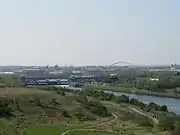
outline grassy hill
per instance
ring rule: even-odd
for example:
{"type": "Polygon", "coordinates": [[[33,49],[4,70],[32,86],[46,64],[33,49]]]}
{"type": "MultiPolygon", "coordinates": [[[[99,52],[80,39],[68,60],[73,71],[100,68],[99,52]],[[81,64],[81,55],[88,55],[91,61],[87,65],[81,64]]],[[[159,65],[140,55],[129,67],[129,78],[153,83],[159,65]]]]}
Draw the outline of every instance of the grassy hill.
{"type": "Polygon", "coordinates": [[[82,107],[81,104],[72,98],[65,96],[60,95],[54,92],[47,91],[35,89],[21,88],[1,88],[0,91],[0,134],[20,134],[21,131],[27,128],[32,125],[37,124],[53,124],[64,125],[68,126],[71,125],[76,126],[80,126],[84,124],[86,121],[86,123],[91,122],[96,122],[101,117],[92,113],[87,109],[82,107]]]}
{"type": "Polygon", "coordinates": [[[56,90],[40,88],[0,88],[0,135],[78,135],[85,135],[83,134],[92,135],[119,135],[117,134],[125,135],[149,135],[151,132],[151,135],[161,135],[161,132],[155,127],[153,125],[149,119],[134,112],[128,109],[130,105],[122,103],[118,104],[110,101],[101,101],[97,98],[92,97],[82,94],[70,91],[56,90]]]}

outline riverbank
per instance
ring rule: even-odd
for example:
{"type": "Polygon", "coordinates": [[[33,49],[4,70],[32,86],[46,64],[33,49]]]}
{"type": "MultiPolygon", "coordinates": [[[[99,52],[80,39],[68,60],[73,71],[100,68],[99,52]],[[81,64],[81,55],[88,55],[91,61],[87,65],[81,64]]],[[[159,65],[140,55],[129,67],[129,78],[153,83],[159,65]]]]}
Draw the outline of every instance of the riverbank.
{"type": "Polygon", "coordinates": [[[106,91],[119,92],[128,93],[140,95],[145,95],[149,96],[162,97],[171,98],[180,99],[180,94],[178,95],[174,93],[165,93],[151,92],[147,90],[142,90],[134,88],[127,88],[114,86],[110,86],[96,85],[87,85],[86,88],[91,89],[106,91]]]}

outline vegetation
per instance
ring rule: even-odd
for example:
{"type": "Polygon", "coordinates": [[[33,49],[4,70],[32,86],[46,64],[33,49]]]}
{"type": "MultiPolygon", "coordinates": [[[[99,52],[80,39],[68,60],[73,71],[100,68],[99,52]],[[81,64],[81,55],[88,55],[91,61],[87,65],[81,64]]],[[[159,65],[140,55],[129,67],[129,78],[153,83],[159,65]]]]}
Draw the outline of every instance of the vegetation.
{"type": "MultiPolygon", "coordinates": [[[[52,86],[35,86],[31,88],[25,88],[19,77],[12,75],[5,75],[0,77],[0,135],[42,135],[50,134],[58,135],[70,129],[94,129],[94,132],[86,131],[75,131],[68,134],[86,134],[99,135],[103,134],[112,135],[120,134],[125,135],[136,135],[150,133],[154,135],[158,134],[159,132],[163,133],[167,132],[173,135],[179,135],[180,131],[180,117],[174,114],[170,113],[165,105],[161,106],[153,102],[146,104],[136,99],[131,99],[125,95],[117,96],[100,91],[90,89],[86,89],[82,91],[75,91],[64,88],[60,88],[52,86]],[[133,107],[159,120],[159,124],[155,126],[152,120],[127,108],[133,107]],[[112,117],[111,113],[117,114],[117,119],[112,117]],[[108,122],[101,122],[106,121],[108,122]]],[[[106,87],[106,85],[124,88],[128,91],[134,90],[143,92],[145,91],[163,93],[172,93],[178,96],[180,93],[180,72],[162,72],[138,71],[128,70],[126,71],[120,71],[116,76],[102,76],[100,81],[106,84],[105,86],[101,85],[100,86],[106,87]],[[151,78],[159,79],[157,80],[152,80],[151,78]]]]}
{"type": "Polygon", "coordinates": [[[88,90],[83,90],[82,94],[93,97],[94,98],[106,101],[112,101],[116,103],[125,103],[137,106],[144,110],[148,111],[152,111],[153,110],[166,112],[168,111],[167,106],[163,105],[164,106],[160,106],[155,103],[144,104],[143,102],[139,101],[136,99],[131,99],[127,96],[126,95],[116,96],[115,95],[106,93],[102,91],[88,90]]]}
{"type": "Polygon", "coordinates": [[[59,135],[59,134],[64,132],[66,129],[66,127],[63,127],[59,125],[45,125],[47,126],[43,125],[36,125],[36,124],[28,128],[23,133],[23,135],[59,135]]]}
{"type": "Polygon", "coordinates": [[[168,89],[172,92],[177,95],[180,94],[179,88],[180,86],[180,73],[176,71],[150,71],[146,70],[142,71],[132,70],[122,70],[117,73],[117,75],[107,76],[103,76],[101,82],[109,84],[115,86],[119,83],[119,87],[124,88],[134,88],[138,89],[147,90],[151,92],[155,92],[166,93],[168,89]]]}
{"type": "Polygon", "coordinates": [[[94,114],[98,115],[99,116],[104,117],[109,115],[107,108],[100,103],[100,102],[95,101],[91,101],[89,102],[87,103],[89,104],[85,104],[85,108],[87,109],[94,114]]]}
{"type": "Polygon", "coordinates": [[[82,107],[89,110],[90,112],[99,116],[104,117],[109,115],[108,111],[106,107],[98,101],[97,100],[89,101],[88,101],[87,97],[83,94],[79,96],[77,96],[76,101],[80,103],[81,103],[82,107]]]}
{"type": "Polygon", "coordinates": [[[1,127],[0,134],[5,135],[11,135],[9,134],[18,135],[22,133],[20,132],[26,129],[28,130],[22,134],[34,134],[35,131],[31,131],[31,125],[37,125],[40,129],[36,129],[38,133],[44,133],[44,131],[40,131],[42,125],[40,124],[46,125],[51,124],[68,125],[72,125],[77,126],[82,124],[85,122],[91,122],[99,120],[104,117],[109,117],[108,109],[102,104],[98,101],[92,100],[88,100],[85,95],[78,95],[74,94],[74,97],[70,97],[66,94],[65,89],[54,89],[49,87],[48,90],[37,89],[31,88],[32,89],[26,88],[0,88],[0,124],[0,129],[1,127]],[[5,129],[1,128],[5,126],[5,129]]]}
{"type": "Polygon", "coordinates": [[[114,133],[102,132],[98,132],[86,131],[76,131],[69,134],[70,135],[120,135],[116,133],[114,133]]]}
{"type": "Polygon", "coordinates": [[[68,134],[80,134],[80,135],[85,133],[94,135],[95,134],[110,134],[114,135],[118,134],[127,135],[132,135],[149,133],[151,130],[155,130],[155,134],[159,132],[156,128],[158,128],[161,132],[168,131],[175,135],[179,132],[179,118],[174,115],[168,115],[169,114],[166,106],[160,106],[154,103],[145,104],[135,99],[131,99],[125,95],[119,96],[115,96],[111,94],[105,93],[101,91],[90,90],[78,91],[74,91],[64,88],[48,87],[34,88],[0,88],[0,134],[3,135],[37,135],[35,134],[42,135],[51,134],[58,135],[68,130],[73,129],[94,129],[96,132],[80,131],[75,131],[68,134]],[[127,107],[129,106],[136,107],[149,113],[154,112],[161,112],[167,115],[167,117],[161,119],[158,127],[154,127],[152,120],[146,117],[134,112],[127,107]],[[110,112],[111,112],[117,115],[117,118],[113,117],[110,112]],[[104,131],[102,132],[97,132],[99,131],[104,131]],[[106,121],[108,122],[101,122],[106,121]]]}
{"type": "Polygon", "coordinates": [[[7,87],[20,87],[24,85],[23,83],[18,76],[14,75],[4,75],[0,76],[0,86],[1,88],[4,87],[2,88],[7,87]]]}
{"type": "MultiPolygon", "coordinates": [[[[73,99],[68,98],[65,96],[61,94],[57,94],[56,92],[45,91],[36,89],[18,88],[1,88],[0,91],[0,124],[0,129],[4,126],[7,131],[3,130],[4,129],[0,130],[0,134],[5,135],[19,135],[21,131],[25,129],[31,125],[34,125],[34,123],[37,123],[37,125],[42,124],[54,124],[58,123],[63,125],[70,124],[78,125],[75,120],[75,117],[79,117],[78,116],[77,112],[75,115],[74,110],[77,110],[77,108],[81,108],[81,105],[79,105],[73,102],[72,103],[73,99]],[[10,129],[12,130],[7,130],[10,129]]],[[[97,104],[93,104],[94,110],[92,108],[84,108],[82,112],[81,110],[81,115],[86,118],[79,121],[96,121],[100,116],[104,117],[105,116],[104,112],[101,114],[97,113],[97,111],[99,112],[99,110],[104,109],[103,105],[97,104]],[[96,112],[95,109],[97,109],[97,110],[96,112]]],[[[91,107],[89,102],[89,106],[91,107]]]]}
{"type": "Polygon", "coordinates": [[[180,121],[176,121],[176,122],[174,126],[174,131],[171,133],[174,135],[179,135],[180,131],[180,121]]]}

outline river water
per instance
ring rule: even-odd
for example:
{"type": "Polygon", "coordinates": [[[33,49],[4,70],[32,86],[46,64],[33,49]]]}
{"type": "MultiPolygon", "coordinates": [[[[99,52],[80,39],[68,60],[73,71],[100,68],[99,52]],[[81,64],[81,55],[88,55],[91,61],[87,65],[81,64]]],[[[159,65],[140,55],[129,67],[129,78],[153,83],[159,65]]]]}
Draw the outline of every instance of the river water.
{"type": "MultiPolygon", "coordinates": [[[[151,102],[153,102],[159,105],[166,105],[168,107],[169,111],[171,111],[177,114],[180,114],[180,99],[171,98],[163,97],[150,96],[146,95],[140,95],[131,93],[115,92],[114,92],[110,90],[108,91],[109,90],[104,90],[105,93],[108,93],[113,94],[117,96],[124,95],[128,96],[130,98],[138,99],[138,100],[143,102],[147,104],[151,102]]],[[[68,85],[67,86],[65,85],[59,87],[64,87],[74,90],[81,90],[81,88],[77,88],[71,87],[68,85]]]]}
{"type": "Polygon", "coordinates": [[[158,97],[145,95],[141,95],[130,93],[116,92],[108,91],[104,91],[105,93],[109,93],[113,94],[117,96],[124,95],[128,96],[130,98],[139,99],[137,100],[141,101],[145,103],[148,103],[153,102],[159,105],[166,105],[168,107],[169,111],[171,111],[177,114],[180,114],[180,99],[170,98],[162,97],[158,97]]]}

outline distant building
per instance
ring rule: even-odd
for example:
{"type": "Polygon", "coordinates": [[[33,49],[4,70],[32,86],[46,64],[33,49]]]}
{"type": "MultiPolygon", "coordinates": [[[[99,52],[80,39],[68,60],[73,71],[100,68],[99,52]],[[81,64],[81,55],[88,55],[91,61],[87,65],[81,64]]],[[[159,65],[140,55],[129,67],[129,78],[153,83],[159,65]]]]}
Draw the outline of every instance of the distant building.
{"type": "Polygon", "coordinates": [[[110,74],[110,76],[116,76],[118,74],[110,74]]]}
{"type": "Polygon", "coordinates": [[[31,68],[33,69],[24,69],[20,70],[17,74],[22,75],[20,76],[33,77],[42,77],[50,75],[49,74],[49,72],[47,71],[36,68],[35,69],[31,68]]]}
{"type": "Polygon", "coordinates": [[[76,70],[71,72],[74,74],[80,74],[82,72],[80,71],[76,70]]]}
{"type": "Polygon", "coordinates": [[[0,75],[13,75],[15,73],[13,72],[0,72],[0,75]]]}
{"type": "Polygon", "coordinates": [[[54,75],[63,74],[63,71],[53,71],[48,73],[50,73],[50,74],[54,75]]]}

